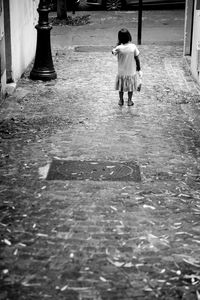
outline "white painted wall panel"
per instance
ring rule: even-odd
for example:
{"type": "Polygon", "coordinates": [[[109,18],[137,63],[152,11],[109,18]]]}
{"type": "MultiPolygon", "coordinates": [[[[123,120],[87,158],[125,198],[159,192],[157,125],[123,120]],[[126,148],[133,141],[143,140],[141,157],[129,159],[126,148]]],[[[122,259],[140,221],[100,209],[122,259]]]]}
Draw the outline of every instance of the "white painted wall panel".
{"type": "Polygon", "coordinates": [[[194,20],[193,27],[193,33],[192,48],[191,65],[191,69],[192,73],[196,80],[200,83],[200,10],[198,10],[196,9],[197,5],[197,0],[195,2],[194,20]]]}
{"type": "Polygon", "coordinates": [[[37,30],[34,28],[38,21],[38,13],[37,11],[39,0],[10,0],[10,9],[11,41],[12,63],[12,76],[14,81],[20,78],[21,74],[22,74],[33,59],[35,55],[36,46],[37,30]]]}

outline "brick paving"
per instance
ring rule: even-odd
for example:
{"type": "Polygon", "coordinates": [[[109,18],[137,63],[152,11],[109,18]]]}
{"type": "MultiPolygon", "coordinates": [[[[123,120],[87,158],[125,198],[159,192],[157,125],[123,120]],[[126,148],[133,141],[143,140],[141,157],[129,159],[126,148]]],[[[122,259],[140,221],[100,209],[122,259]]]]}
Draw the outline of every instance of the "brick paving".
{"type": "Polygon", "coordinates": [[[157,46],[140,46],[144,76],[142,90],[134,96],[135,107],[118,107],[118,95],[113,89],[117,64],[110,52],[76,52],[72,48],[68,50],[54,49],[54,61],[58,77],[56,81],[44,83],[29,81],[28,76],[29,72],[21,79],[14,95],[8,98],[1,109],[1,184],[0,188],[1,202],[0,210],[1,246],[0,278],[1,284],[0,299],[38,299],[96,300],[163,299],[197,299],[200,291],[199,219],[200,211],[200,190],[199,171],[200,141],[198,119],[200,90],[189,74],[182,56],[182,48],[178,46],[157,46]],[[78,181],[46,181],[45,176],[53,157],[70,160],[118,161],[123,162],[134,161],[140,166],[142,182],[78,181]]]}

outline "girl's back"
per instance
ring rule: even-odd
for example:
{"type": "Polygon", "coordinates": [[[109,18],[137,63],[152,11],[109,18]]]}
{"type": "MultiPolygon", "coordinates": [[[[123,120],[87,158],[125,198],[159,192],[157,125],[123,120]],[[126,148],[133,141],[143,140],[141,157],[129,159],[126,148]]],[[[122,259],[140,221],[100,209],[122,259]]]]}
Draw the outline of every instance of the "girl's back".
{"type": "Polygon", "coordinates": [[[124,44],[122,44],[116,47],[117,54],[118,58],[118,74],[120,75],[129,76],[133,76],[136,72],[136,64],[135,57],[139,55],[139,52],[137,48],[134,44],[129,42],[130,43],[124,44]]]}

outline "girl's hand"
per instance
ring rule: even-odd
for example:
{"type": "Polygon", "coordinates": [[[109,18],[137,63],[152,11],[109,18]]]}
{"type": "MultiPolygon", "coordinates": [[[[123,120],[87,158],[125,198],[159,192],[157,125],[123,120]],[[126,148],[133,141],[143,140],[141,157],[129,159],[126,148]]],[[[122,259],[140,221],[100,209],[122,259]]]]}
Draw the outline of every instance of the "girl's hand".
{"type": "Polygon", "coordinates": [[[139,78],[142,78],[143,77],[143,73],[140,69],[140,71],[138,71],[139,78]]]}
{"type": "Polygon", "coordinates": [[[142,91],[141,90],[141,83],[139,83],[137,89],[138,92],[142,91]]]}
{"type": "Polygon", "coordinates": [[[112,51],[113,56],[114,55],[117,55],[118,51],[115,47],[112,51]]]}

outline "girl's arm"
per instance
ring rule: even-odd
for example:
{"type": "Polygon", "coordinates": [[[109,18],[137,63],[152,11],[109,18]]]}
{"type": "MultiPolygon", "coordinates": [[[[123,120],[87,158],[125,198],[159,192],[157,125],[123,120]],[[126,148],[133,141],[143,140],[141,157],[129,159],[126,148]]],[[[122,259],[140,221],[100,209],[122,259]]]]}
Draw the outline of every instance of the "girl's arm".
{"type": "Polygon", "coordinates": [[[136,57],[135,55],[136,66],[136,70],[139,72],[141,70],[140,63],[139,55],[137,55],[136,57]]]}
{"type": "Polygon", "coordinates": [[[143,75],[141,70],[140,63],[139,55],[137,55],[136,57],[135,55],[136,67],[136,71],[137,71],[140,78],[142,78],[143,75]]]}

